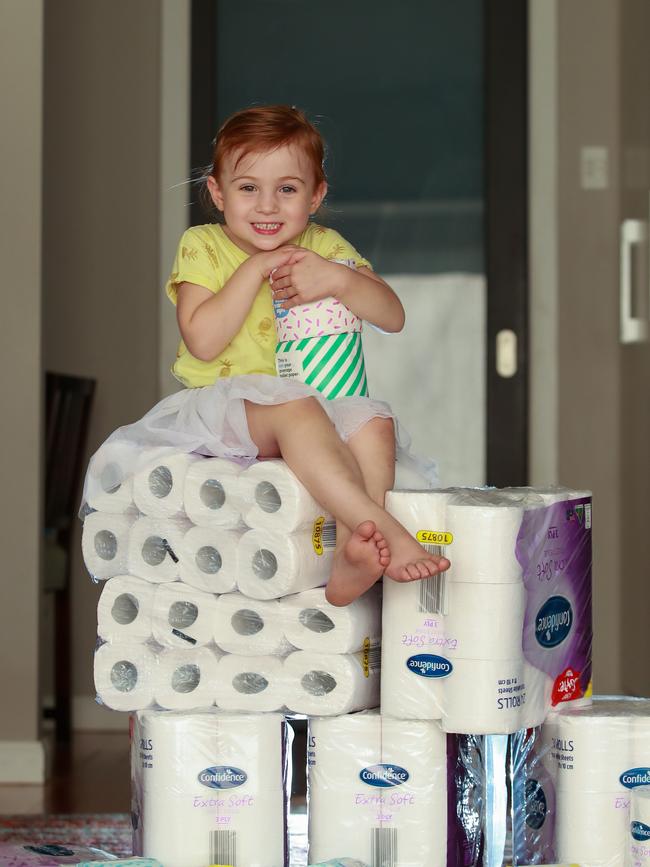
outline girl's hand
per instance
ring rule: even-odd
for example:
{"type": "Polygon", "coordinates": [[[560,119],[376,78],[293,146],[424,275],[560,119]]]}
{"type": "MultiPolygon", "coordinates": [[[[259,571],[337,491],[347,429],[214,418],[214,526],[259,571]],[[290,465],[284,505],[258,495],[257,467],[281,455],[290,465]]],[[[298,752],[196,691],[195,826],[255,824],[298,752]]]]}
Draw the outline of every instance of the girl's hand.
{"type": "Polygon", "coordinates": [[[346,266],[326,260],[315,252],[297,248],[289,261],[274,269],[270,279],[274,300],[284,300],[283,307],[286,309],[319,300],[329,296],[336,297],[343,286],[346,266]]]}
{"type": "Polygon", "coordinates": [[[250,257],[250,261],[254,267],[258,269],[262,279],[268,279],[271,272],[289,262],[295,254],[303,249],[294,245],[285,245],[275,250],[269,251],[259,252],[250,257]]]}

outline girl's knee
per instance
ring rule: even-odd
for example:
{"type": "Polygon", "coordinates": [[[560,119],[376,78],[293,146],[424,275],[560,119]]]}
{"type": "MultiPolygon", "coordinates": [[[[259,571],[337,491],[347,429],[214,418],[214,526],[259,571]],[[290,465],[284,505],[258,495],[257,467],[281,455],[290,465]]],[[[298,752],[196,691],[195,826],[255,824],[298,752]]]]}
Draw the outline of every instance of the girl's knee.
{"type": "Polygon", "coordinates": [[[392,417],[385,418],[377,416],[371,419],[366,426],[372,434],[378,438],[385,439],[393,443],[395,434],[394,423],[392,417]]]}

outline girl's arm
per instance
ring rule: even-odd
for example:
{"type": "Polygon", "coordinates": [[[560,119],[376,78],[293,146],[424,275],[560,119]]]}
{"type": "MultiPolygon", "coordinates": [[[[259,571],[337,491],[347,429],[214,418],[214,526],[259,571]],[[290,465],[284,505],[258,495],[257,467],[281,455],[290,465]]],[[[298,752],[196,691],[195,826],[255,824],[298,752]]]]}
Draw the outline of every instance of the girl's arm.
{"type": "Polygon", "coordinates": [[[383,279],[366,267],[355,270],[339,263],[330,262],[314,252],[301,249],[294,255],[289,263],[275,270],[272,276],[272,287],[275,299],[286,299],[284,307],[288,308],[318,300],[328,296],[334,296],[362,319],[388,332],[400,332],[404,325],[405,316],[403,307],[397,295],[383,279]]]}
{"type": "Polygon", "coordinates": [[[289,261],[298,248],[291,246],[286,246],[274,251],[255,254],[241,264],[219,292],[214,293],[205,287],[185,281],[178,286],[177,319],[183,341],[191,354],[199,360],[210,361],[221,353],[241,329],[263,281],[267,278],[271,270],[289,261]]]}

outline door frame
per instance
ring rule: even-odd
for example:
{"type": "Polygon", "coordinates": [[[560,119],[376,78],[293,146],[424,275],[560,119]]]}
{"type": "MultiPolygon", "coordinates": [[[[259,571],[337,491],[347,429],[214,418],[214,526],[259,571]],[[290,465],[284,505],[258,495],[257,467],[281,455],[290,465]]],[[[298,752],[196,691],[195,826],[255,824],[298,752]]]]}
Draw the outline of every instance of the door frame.
{"type": "MultiPolygon", "coordinates": [[[[529,362],[528,287],[528,0],[484,0],[484,109],[485,113],[484,166],[485,219],[484,224],[485,270],[487,285],[486,348],[486,482],[494,487],[528,484],[528,366],[529,362]],[[517,363],[515,375],[504,379],[496,370],[496,335],[503,329],[511,329],[517,336],[517,363]]],[[[191,117],[190,172],[209,163],[211,155],[208,143],[214,139],[217,121],[216,103],[217,53],[214,36],[217,26],[217,0],[192,0],[191,25],[191,117]]],[[[204,212],[195,194],[190,206],[191,224],[204,223],[204,212]]]]}

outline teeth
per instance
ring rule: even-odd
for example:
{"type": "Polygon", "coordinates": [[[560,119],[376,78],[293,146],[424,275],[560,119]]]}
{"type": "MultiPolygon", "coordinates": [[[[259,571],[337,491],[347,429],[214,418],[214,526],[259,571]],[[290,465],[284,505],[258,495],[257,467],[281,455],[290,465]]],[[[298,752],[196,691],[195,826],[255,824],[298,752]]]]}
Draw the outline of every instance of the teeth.
{"type": "Polygon", "coordinates": [[[274,230],[280,228],[280,223],[254,223],[254,227],[264,230],[274,230]]]}

